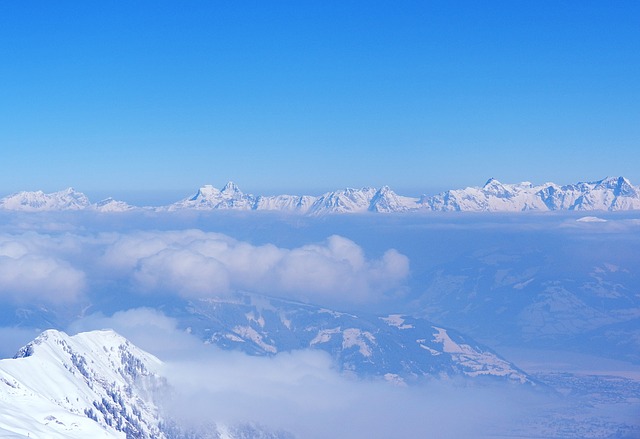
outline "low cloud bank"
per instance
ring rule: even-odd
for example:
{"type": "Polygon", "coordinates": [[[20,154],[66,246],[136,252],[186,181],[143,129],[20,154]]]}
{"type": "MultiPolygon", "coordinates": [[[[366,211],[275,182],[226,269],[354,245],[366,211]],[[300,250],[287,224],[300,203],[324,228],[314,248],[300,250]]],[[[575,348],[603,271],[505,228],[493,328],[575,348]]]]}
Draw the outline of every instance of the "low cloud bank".
{"type": "Polygon", "coordinates": [[[360,302],[379,299],[384,293],[401,288],[409,272],[409,262],[407,257],[392,249],[386,251],[380,259],[367,259],[361,247],[352,241],[336,235],[331,236],[322,243],[306,245],[292,249],[279,248],[271,244],[256,246],[216,233],[208,233],[197,230],[175,232],[143,232],[119,236],[107,249],[103,260],[107,265],[130,276],[136,288],[142,291],[172,291],[186,298],[226,295],[234,291],[242,290],[300,299],[326,299],[351,302],[360,302]]]}
{"type": "Polygon", "coordinates": [[[59,238],[31,233],[20,235],[0,235],[0,297],[9,299],[20,303],[39,298],[49,302],[69,302],[77,299],[86,287],[86,277],[82,269],[75,267],[67,260],[63,254],[69,251],[73,252],[74,242],[70,242],[66,237],[59,238]]]}
{"type": "Polygon", "coordinates": [[[510,386],[477,387],[452,383],[432,382],[412,388],[397,386],[388,382],[359,380],[342,376],[335,368],[328,354],[320,351],[306,350],[278,354],[272,357],[252,357],[242,353],[225,351],[203,344],[193,336],[177,328],[177,321],[151,309],[134,309],[117,313],[110,317],[95,315],[76,322],[68,332],[111,327],[139,346],[165,360],[164,373],[173,389],[171,397],[164,400],[163,408],[168,416],[187,426],[194,427],[214,422],[230,425],[246,422],[253,422],[272,430],[286,430],[301,439],[369,439],[399,437],[478,438],[504,433],[541,401],[540,397],[510,386]]]}
{"type": "Polygon", "coordinates": [[[409,258],[390,248],[379,258],[368,258],[360,246],[348,239],[334,234],[322,242],[287,249],[270,244],[253,245],[222,234],[195,230],[178,231],[154,231],[84,235],[75,234],[53,235],[32,233],[0,235],[0,296],[15,301],[38,299],[50,303],[68,302],[80,299],[86,293],[107,286],[136,293],[174,295],[184,298],[197,298],[226,295],[241,290],[321,303],[361,303],[379,300],[386,295],[395,295],[404,290],[409,271],[409,258]]]}

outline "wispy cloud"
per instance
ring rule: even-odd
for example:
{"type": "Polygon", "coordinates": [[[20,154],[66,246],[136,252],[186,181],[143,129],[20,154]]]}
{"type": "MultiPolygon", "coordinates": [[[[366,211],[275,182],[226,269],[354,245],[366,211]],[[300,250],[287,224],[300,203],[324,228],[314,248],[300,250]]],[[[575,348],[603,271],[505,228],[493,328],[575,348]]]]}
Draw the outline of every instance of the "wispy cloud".
{"type": "Polygon", "coordinates": [[[254,357],[238,352],[223,351],[211,345],[205,345],[190,334],[178,328],[175,320],[151,309],[134,309],[116,313],[112,316],[94,315],[75,322],[70,331],[104,328],[113,328],[142,348],[155,354],[165,361],[163,372],[173,389],[171,396],[163,401],[164,414],[187,426],[199,426],[214,422],[230,424],[254,422],[274,430],[287,430],[299,438],[314,439],[328,438],[351,439],[406,437],[468,438],[506,432],[533,407],[537,407],[546,400],[525,390],[502,385],[490,386],[475,386],[461,383],[432,381],[416,387],[401,387],[379,380],[362,380],[340,375],[328,353],[314,350],[283,352],[271,357],[254,357]]]}

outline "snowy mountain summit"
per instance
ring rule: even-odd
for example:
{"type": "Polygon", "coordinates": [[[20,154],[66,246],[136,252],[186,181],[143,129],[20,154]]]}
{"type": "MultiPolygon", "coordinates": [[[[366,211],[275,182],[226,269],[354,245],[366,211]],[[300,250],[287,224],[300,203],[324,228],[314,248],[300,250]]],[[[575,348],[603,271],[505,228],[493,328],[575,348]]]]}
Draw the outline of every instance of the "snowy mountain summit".
{"type": "Polygon", "coordinates": [[[70,210],[74,211],[85,210],[94,210],[102,212],[128,211],[134,208],[124,202],[108,198],[97,203],[92,204],[86,195],[70,187],[64,190],[52,193],[45,193],[42,191],[24,191],[13,194],[0,199],[0,209],[15,211],[35,212],[50,211],[63,211],[70,210]]]}
{"type": "MultiPolygon", "coordinates": [[[[111,330],[93,331],[70,336],[55,330],[48,330],[24,347],[11,359],[0,360],[0,438],[23,438],[72,439],[88,438],[121,439],[294,439],[289,432],[267,430],[250,423],[227,425],[210,421],[205,425],[184,425],[172,419],[162,407],[175,390],[163,376],[163,363],[111,330]]],[[[370,320],[321,308],[309,307],[301,310],[298,304],[260,301],[261,305],[215,302],[200,302],[194,318],[212,329],[206,341],[227,349],[240,349],[255,355],[270,355],[289,349],[322,349],[332,354],[342,370],[352,375],[368,370],[392,383],[404,383],[408,377],[428,376],[446,378],[456,376],[474,380],[488,377],[510,383],[531,384],[527,375],[494,353],[453,331],[427,324],[421,320],[399,315],[390,315],[370,320]],[[270,337],[279,333],[280,339],[270,337]],[[272,305],[280,305],[278,311],[272,305]],[[225,322],[233,322],[228,328],[225,322]]]]}
{"type": "Polygon", "coordinates": [[[58,192],[47,194],[41,191],[27,192],[23,191],[6,197],[0,200],[0,207],[9,210],[36,211],[53,210],[80,210],[89,207],[90,203],[87,197],[82,193],[70,187],[64,190],[58,192]]]}
{"type": "Polygon", "coordinates": [[[632,210],[640,209],[640,190],[623,177],[609,177],[595,182],[584,182],[562,186],[552,183],[537,185],[527,182],[506,185],[494,178],[489,179],[483,186],[447,191],[436,195],[417,198],[398,195],[386,185],[379,189],[366,187],[360,189],[348,188],[325,193],[317,197],[285,195],[263,197],[244,194],[234,183],[229,182],[221,191],[209,185],[200,188],[194,196],[168,206],[169,211],[186,208],[210,210],[220,209],[285,211],[313,215],[372,212],[453,211],[494,212],[543,211],[571,210],[582,211],[600,210],[607,211],[632,210]]]}
{"type": "Polygon", "coordinates": [[[504,184],[493,178],[487,181],[483,187],[475,187],[458,190],[451,190],[432,197],[424,198],[420,202],[427,210],[440,211],[484,211],[501,212],[535,210],[540,211],[574,210],[579,211],[601,210],[606,211],[633,210],[640,209],[640,190],[623,177],[607,178],[593,182],[584,182],[562,186],[550,183],[535,186],[531,183],[525,182],[517,184],[504,184]]]}
{"type": "Polygon", "coordinates": [[[272,432],[244,424],[227,426],[211,422],[204,426],[181,426],[165,415],[160,407],[173,390],[161,374],[163,364],[160,360],[138,348],[112,330],[92,331],[71,336],[55,330],[48,330],[18,351],[13,359],[0,360],[0,438],[93,439],[242,439],[250,437],[269,439],[292,439],[288,433],[272,432]]]}
{"type": "Polygon", "coordinates": [[[158,373],[161,362],[156,358],[137,348],[113,331],[98,331],[70,336],[54,330],[48,330],[19,351],[14,358],[0,361],[0,437],[96,438],[164,438],[159,426],[160,419],[158,409],[149,395],[166,384],[158,373]]]}
{"type": "MultiPolygon", "coordinates": [[[[623,177],[609,177],[595,182],[583,182],[561,186],[554,183],[535,185],[529,182],[505,184],[494,178],[489,179],[482,187],[469,187],[462,189],[449,190],[433,196],[409,197],[397,194],[386,185],[379,189],[368,187],[358,189],[348,188],[328,192],[318,196],[304,195],[288,195],[258,196],[243,193],[235,183],[229,182],[220,190],[211,185],[204,185],[191,196],[169,205],[149,209],[164,211],[173,211],[186,209],[210,211],[215,210],[274,211],[313,215],[376,212],[390,213],[395,212],[463,211],[484,212],[553,211],[563,210],[582,211],[615,211],[640,209],[640,189],[623,177]]],[[[136,207],[109,198],[93,205],[84,194],[70,188],[63,191],[47,194],[41,191],[31,192],[20,192],[0,199],[0,209],[27,211],[46,211],[91,209],[102,212],[119,212],[132,210],[136,207]]]]}

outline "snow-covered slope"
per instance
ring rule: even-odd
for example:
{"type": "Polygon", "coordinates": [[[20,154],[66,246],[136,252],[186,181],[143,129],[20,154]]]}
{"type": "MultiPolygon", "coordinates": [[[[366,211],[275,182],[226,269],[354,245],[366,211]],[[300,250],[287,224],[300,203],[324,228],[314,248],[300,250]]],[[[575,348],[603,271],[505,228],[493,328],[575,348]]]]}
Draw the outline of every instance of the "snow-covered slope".
{"type": "Polygon", "coordinates": [[[122,212],[129,211],[135,209],[135,207],[130,205],[126,202],[115,200],[112,198],[107,198],[90,206],[94,209],[101,212],[122,212]]]}
{"type": "Polygon", "coordinates": [[[409,382],[419,378],[488,377],[520,383],[531,382],[526,374],[488,348],[455,331],[434,325],[426,320],[402,315],[370,316],[358,316],[300,303],[243,293],[234,299],[206,299],[193,302],[186,313],[192,316],[182,316],[181,321],[207,342],[215,344],[224,349],[238,349],[253,355],[267,355],[299,349],[320,349],[330,353],[344,372],[360,376],[379,377],[394,381],[409,382]]]}
{"type": "Polygon", "coordinates": [[[398,212],[416,210],[418,199],[416,198],[401,196],[392,191],[388,186],[384,186],[378,190],[372,198],[369,204],[368,210],[376,212],[398,212]]]}
{"type": "Polygon", "coordinates": [[[158,427],[160,418],[150,395],[165,383],[157,373],[161,363],[158,359],[140,350],[112,331],[101,331],[79,334],[73,337],[50,329],[19,351],[14,359],[0,360],[0,437],[89,438],[165,438],[158,427]]]}
{"type": "MultiPolygon", "coordinates": [[[[537,185],[527,182],[515,184],[504,184],[492,178],[484,186],[446,191],[435,196],[409,197],[398,195],[386,185],[379,189],[368,187],[359,189],[349,188],[328,192],[319,196],[294,195],[257,196],[243,193],[234,182],[229,182],[220,190],[210,185],[203,185],[194,195],[172,204],[156,208],[161,211],[172,211],[184,209],[210,210],[278,211],[314,215],[372,212],[448,211],[501,212],[565,210],[598,210],[611,211],[640,209],[640,190],[623,177],[614,177],[592,182],[584,182],[562,186],[552,183],[537,185]]],[[[104,212],[128,211],[135,207],[109,198],[92,205],[85,195],[70,188],[64,191],[48,194],[41,192],[20,192],[0,199],[0,209],[30,211],[72,210],[91,209],[104,212]]]]}
{"type": "Polygon", "coordinates": [[[24,191],[13,194],[0,199],[0,209],[16,211],[36,212],[43,211],[78,210],[92,209],[103,212],[118,212],[131,210],[135,208],[122,201],[117,201],[112,198],[108,198],[92,205],[86,195],[72,188],[68,188],[62,191],[51,193],[45,193],[41,191],[24,191]]]}
{"type": "Polygon", "coordinates": [[[580,183],[562,186],[551,183],[536,186],[527,182],[516,184],[504,184],[492,178],[482,187],[471,187],[459,190],[450,190],[432,197],[423,197],[420,203],[426,210],[441,211],[485,211],[500,212],[534,210],[546,211],[551,210],[603,210],[608,211],[640,209],[640,190],[632,185],[628,180],[622,177],[608,178],[594,182],[580,183]]]}
{"type": "Polygon", "coordinates": [[[192,209],[206,210],[219,209],[248,210],[252,209],[255,203],[255,198],[251,195],[246,195],[232,182],[228,182],[221,191],[210,185],[206,185],[202,187],[192,196],[183,200],[168,206],[168,210],[174,210],[187,208],[192,209]]]}
{"type": "Polygon", "coordinates": [[[72,187],[65,190],[48,194],[46,194],[41,191],[27,192],[23,191],[0,199],[0,208],[11,210],[32,211],[61,210],[77,210],[84,209],[90,206],[89,200],[83,193],[75,191],[72,187]]]}
{"type": "Polygon", "coordinates": [[[275,196],[260,196],[256,198],[254,205],[254,210],[280,211],[287,212],[293,212],[304,213],[308,212],[311,206],[315,202],[316,197],[305,195],[301,196],[293,195],[279,195],[275,196]]]}
{"type": "Polygon", "coordinates": [[[205,426],[182,426],[169,419],[164,418],[158,405],[162,400],[170,397],[172,390],[162,374],[162,361],[141,350],[111,330],[86,332],[71,336],[55,330],[48,330],[19,351],[13,359],[0,360],[0,438],[87,439],[237,439],[254,438],[273,439],[292,438],[288,433],[268,431],[248,424],[225,425],[210,422],[205,426]]]}
{"type": "Polygon", "coordinates": [[[424,196],[417,198],[398,195],[387,186],[378,189],[367,187],[359,189],[349,188],[328,192],[317,197],[288,195],[268,196],[255,196],[242,193],[234,183],[229,182],[221,191],[209,185],[202,187],[194,196],[168,206],[168,210],[187,209],[213,210],[218,209],[255,210],[272,210],[314,215],[371,212],[448,211],[501,212],[565,210],[601,210],[610,211],[640,209],[640,190],[623,177],[609,177],[595,182],[584,182],[562,186],[552,183],[537,185],[527,182],[515,184],[504,184],[492,178],[483,186],[447,191],[434,196],[424,196]]]}
{"type": "Polygon", "coordinates": [[[326,193],[317,198],[311,206],[308,212],[312,214],[335,213],[343,213],[362,212],[367,211],[371,200],[376,192],[375,188],[366,187],[361,189],[353,189],[349,188],[345,189],[326,193]]]}
{"type": "Polygon", "coordinates": [[[532,235],[525,231],[518,234],[507,234],[508,238],[494,247],[494,240],[481,250],[472,243],[468,244],[469,250],[446,263],[437,265],[426,274],[421,297],[414,303],[414,307],[423,311],[423,316],[466,333],[493,345],[535,348],[547,348],[586,353],[640,364],[640,274],[637,269],[638,242],[630,238],[635,232],[619,235],[589,236],[590,231],[603,230],[601,220],[595,217],[583,217],[577,220],[584,234],[582,239],[567,238],[560,234],[543,232],[532,235]]]}

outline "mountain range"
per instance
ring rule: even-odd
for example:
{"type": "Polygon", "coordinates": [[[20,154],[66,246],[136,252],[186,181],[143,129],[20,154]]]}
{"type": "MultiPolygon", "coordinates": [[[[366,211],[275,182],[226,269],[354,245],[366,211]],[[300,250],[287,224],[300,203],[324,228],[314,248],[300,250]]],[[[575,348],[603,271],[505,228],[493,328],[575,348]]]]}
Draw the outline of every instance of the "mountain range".
{"type": "Polygon", "coordinates": [[[325,193],[319,196],[295,195],[257,196],[243,193],[233,182],[228,182],[221,190],[209,185],[202,186],[194,195],[166,206],[154,207],[138,207],[110,198],[92,204],[84,194],[71,188],[58,192],[48,194],[41,191],[16,193],[0,199],[0,209],[25,211],[88,210],[104,212],[125,211],[136,209],[146,209],[162,211],[173,211],[186,209],[201,210],[278,211],[312,215],[372,212],[445,212],[460,211],[483,212],[552,211],[564,210],[587,211],[619,211],[640,209],[640,188],[633,185],[625,177],[609,177],[602,180],[565,185],[550,183],[537,185],[527,182],[515,184],[504,184],[491,177],[482,187],[468,187],[464,189],[449,190],[433,196],[410,197],[398,195],[386,185],[378,189],[369,187],[358,189],[348,188],[325,193]]]}
{"type": "Polygon", "coordinates": [[[251,355],[266,356],[303,349],[318,349],[329,353],[341,372],[361,377],[378,378],[397,383],[408,384],[424,379],[484,378],[521,384],[534,384],[527,374],[489,348],[454,330],[436,325],[424,319],[397,314],[375,316],[340,312],[308,304],[247,293],[240,293],[231,298],[211,298],[192,301],[180,312],[173,315],[192,333],[208,344],[214,344],[223,349],[239,350],[251,355]]]}

